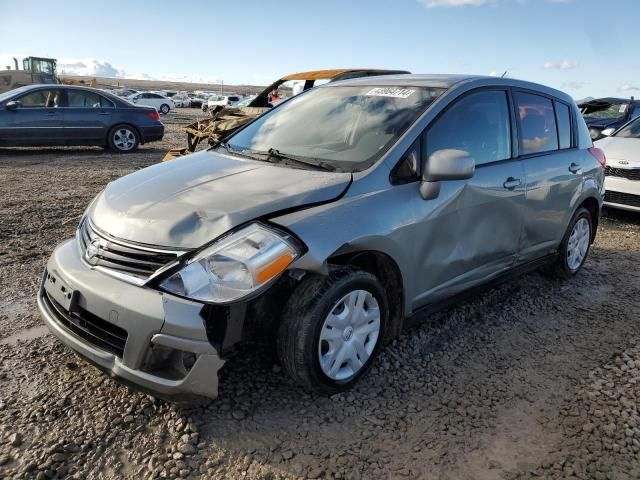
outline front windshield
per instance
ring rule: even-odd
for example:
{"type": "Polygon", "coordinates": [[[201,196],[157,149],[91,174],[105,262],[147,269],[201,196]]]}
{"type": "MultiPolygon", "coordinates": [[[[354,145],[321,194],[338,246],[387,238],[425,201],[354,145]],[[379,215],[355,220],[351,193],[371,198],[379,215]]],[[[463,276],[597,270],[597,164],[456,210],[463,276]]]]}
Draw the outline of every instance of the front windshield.
{"type": "Polygon", "coordinates": [[[583,109],[583,114],[586,119],[615,119],[624,117],[628,104],[626,103],[614,103],[609,105],[597,106],[588,106],[583,109]]]}
{"type": "Polygon", "coordinates": [[[324,163],[343,171],[357,171],[365,169],[376,161],[444,90],[440,88],[414,87],[378,87],[370,86],[332,86],[313,89],[297,96],[260,117],[229,139],[227,144],[233,150],[240,151],[266,152],[274,150],[283,155],[295,156],[316,164],[324,163]]]}
{"type": "Polygon", "coordinates": [[[615,134],[616,137],[633,138],[640,138],[640,117],[639,117],[629,123],[621,129],[615,134]]]}

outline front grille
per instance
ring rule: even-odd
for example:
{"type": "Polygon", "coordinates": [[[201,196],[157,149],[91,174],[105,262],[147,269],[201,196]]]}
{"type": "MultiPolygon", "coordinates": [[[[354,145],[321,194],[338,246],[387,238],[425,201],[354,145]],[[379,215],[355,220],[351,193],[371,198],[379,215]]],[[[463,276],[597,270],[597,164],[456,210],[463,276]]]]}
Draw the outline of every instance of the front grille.
{"type": "Polygon", "coordinates": [[[618,168],[607,166],[605,170],[605,176],[612,176],[624,178],[631,180],[640,180],[640,169],[628,169],[618,168]]]}
{"type": "Polygon", "coordinates": [[[607,202],[631,206],[636,207],[640,207],[640,195],[637,195],[619,192],[613,191],[605,191],[604,201],[607,202]]]}
{"type": "Polygon", "coordinates": [[[98,230],[89,219],[84,219],[80,225],[78,231],[78,240],[83,259],[92,266],[99,266],[108,271],[116,272],[127,277],[133,277],[139,281],[144,281],[161,268],[175,261],[182,252],[141,246],[115,239],[107,234],[98,230]]]}
{"type": "Polygon", "coordinates": [[[70,312],[66,310],[52,297],[45,290],[43,298],[49,308],[55,315],[55,319],[65,328],[99,348],[114,354],[119,357],[122,358],[128,335],[125,330],[100,318],[78,306],[74,308],[75,312],[70,312]]]}

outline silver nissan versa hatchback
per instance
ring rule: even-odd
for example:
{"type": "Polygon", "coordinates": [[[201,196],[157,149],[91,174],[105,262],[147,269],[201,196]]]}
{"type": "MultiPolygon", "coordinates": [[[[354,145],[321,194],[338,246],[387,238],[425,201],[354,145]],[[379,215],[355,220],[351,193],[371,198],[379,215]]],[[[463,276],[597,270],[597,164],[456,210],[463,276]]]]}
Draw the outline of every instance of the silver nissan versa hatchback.
{"type": "Polygon", "coordinates": [[[368,369],[383,345],[399,333],[404,319],[455,299],[476,288],[543,265],[564,279],[575,275],[585,262],[597,228],[602,201],[605,157],[592,143],[587,127],[571,98],[560,91],[527,82],[500,78],[463,76],[399,75],[334,82],[308,91],[282,103],[210,149],[132,173],[109,184],[89,205],[74,237],[57,246],[46,266],[38,299],[39,308],[49,328],[65,344],[107,372],[162,397],[217,396],[218,370],[233,357],[234,346],[247,340],[274,342],[284,371],[307,389],[330,394],[351,387],[368,369]]]}

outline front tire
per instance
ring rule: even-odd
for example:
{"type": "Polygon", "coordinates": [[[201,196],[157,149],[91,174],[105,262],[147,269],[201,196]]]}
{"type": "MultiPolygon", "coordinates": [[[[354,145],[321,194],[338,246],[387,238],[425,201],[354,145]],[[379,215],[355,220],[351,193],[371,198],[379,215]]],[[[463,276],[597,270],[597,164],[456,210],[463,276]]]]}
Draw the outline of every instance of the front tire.
{"type": "Polygon", "coordinates": [[[579,272],[587,259],[593,234],[593,220],[589,211],[585,208],[580,207],[575,213],[571,221],[561,244],[559,256],[551,267],[551,273],[559,278],[566,279],[573,277],[579,272]]]}
{"type": "Polygon", "coordinates": [[[306,276],[292,294],[285,307],[278,331],[277,348],[280,361],[285,371],[298,383],[308,390],[328,394],[336,393],[352,387],[369,368],[380,349],[386,334],[389,316],[388,303],[384,289],[378,279],[370,273],[346,267],[327,276],[313,275],[306,276]]]}
{"type": "Polygon", "coordinates": [[[117,153],[129,153],[133,152],[138,148],[139,142],[139,136],[136,130],[129,125],[120,124],[113,127],[108,134],[108,143],[111,150],[117,153]]]}
{"type": "Polygon", "coordinates": [[[168,114],[170,110],[170,106],[166,104],[162,104],[159,109],[160,113],[164,115],[168,114]]]}

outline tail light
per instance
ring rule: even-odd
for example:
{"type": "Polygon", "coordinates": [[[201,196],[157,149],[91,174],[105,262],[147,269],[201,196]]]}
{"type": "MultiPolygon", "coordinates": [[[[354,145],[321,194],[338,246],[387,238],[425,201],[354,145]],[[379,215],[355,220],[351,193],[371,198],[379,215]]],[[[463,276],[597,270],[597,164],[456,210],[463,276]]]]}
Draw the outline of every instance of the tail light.
{"type": "Polygon", "coordinates": [[[606,157],[603,151],[600,149],[596,147],[592,147],[588,149],[590,154],[595,158],[597,159],[603,169],[606,167],[606,157]]]}
{"type": "Polygon", "coordinates": [[[154,120],[156,121],[160,121],[160,117],[158,112],[154,110],[154,111],[149,112],[149,116],[154,120]]]}

